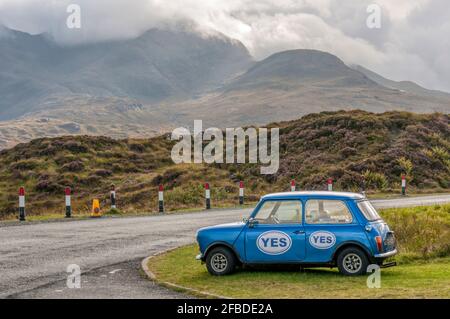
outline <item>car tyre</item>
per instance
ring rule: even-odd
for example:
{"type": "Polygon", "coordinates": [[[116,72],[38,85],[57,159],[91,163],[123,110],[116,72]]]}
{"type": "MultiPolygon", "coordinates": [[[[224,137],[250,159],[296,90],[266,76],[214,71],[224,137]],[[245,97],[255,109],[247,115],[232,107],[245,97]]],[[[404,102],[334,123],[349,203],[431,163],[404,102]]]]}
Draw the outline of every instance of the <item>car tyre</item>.
{"type": "Polygon", "coordinates": [[[366,274],[369,263],[368,259],[365,253],[360,249],[355,247],[345,248],[342,252],[340,252],[337,258],[337,265],[340,273],[347,276],[355,276],[362,275],[366,274]]]}
{"type": "Polygon", "coordinates": [[[211,275],[220,276],[231,274],[235,270],[236,266],[236,260],[235,256],[231,250],[225,247],[218,247],[213,249],[207,254],[206,261],[206,266],[208,271],[211,275]]]}

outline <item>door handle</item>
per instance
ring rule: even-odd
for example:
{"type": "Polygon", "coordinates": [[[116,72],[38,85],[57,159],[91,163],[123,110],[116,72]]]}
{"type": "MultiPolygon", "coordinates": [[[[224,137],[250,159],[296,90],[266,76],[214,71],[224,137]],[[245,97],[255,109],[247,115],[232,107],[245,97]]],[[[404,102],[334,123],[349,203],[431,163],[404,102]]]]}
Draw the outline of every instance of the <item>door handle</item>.
{"type": "Polygon", "coordinates": [[[301,234],[305,234],[305,231],[301,230],[296,230],[298,231],[294,231],[294,234],[298,234],[297,235],[301,234]]]}

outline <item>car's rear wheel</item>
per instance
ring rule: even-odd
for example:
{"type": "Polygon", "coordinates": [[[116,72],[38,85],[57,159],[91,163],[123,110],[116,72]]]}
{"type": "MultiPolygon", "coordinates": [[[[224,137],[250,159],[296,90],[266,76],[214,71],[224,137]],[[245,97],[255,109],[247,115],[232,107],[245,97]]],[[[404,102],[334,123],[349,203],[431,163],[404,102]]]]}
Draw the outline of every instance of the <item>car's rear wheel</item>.
{"type": "Polygon", "coordinates": [[[206,261],[206,266],[209,273],[213,275],[218,276],[226,275],[231,273],[235,270],[236,264],[236,259],[232,251],[225,247],[218,247],[213,249],[207,254],[206,261]]]}
{"type": "Polygon", "coordinates": [[[345,248],[342,252],[340,252],[337,258],[337,262],[338,268],[341,274],[349,276],[356,276],[365,274],[369,263],[366,254],[360,249],[355,247],[345,248]]]}

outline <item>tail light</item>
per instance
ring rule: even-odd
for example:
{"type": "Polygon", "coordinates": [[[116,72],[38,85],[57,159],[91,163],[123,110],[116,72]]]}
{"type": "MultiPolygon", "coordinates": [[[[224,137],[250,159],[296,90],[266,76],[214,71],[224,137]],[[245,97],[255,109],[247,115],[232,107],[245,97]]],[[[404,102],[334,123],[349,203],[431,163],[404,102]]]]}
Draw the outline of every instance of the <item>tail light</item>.
{"type": "Polygon", "coordinates": [[[375,239],[377,246],[378,251],[381,252],[383,251],[383,245],[381,236],[376,236],[375,239]]]}

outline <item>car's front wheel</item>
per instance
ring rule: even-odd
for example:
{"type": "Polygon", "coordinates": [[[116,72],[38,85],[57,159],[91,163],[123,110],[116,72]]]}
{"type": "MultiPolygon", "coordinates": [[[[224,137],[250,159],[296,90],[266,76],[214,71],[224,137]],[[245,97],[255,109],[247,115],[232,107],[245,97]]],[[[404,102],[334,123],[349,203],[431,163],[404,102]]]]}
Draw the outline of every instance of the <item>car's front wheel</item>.
{"type": "Polygon", "coordinates": [[[338,268],[341,274],[349,276],[356,276],[365,274],[369,263],[366,255],[361,249],[354,247],[344,249],[337,257],[337,262],[338,268]]]}
{"type": "Polygon", "coordinates": [[[236,260],[234,255],[232,251],[225,247],[218,247],[213,249],[206,255],[206,266],[209,273],[216,276],[226,275],[231,273],[235,270],[236,264],[236,260]]]}

